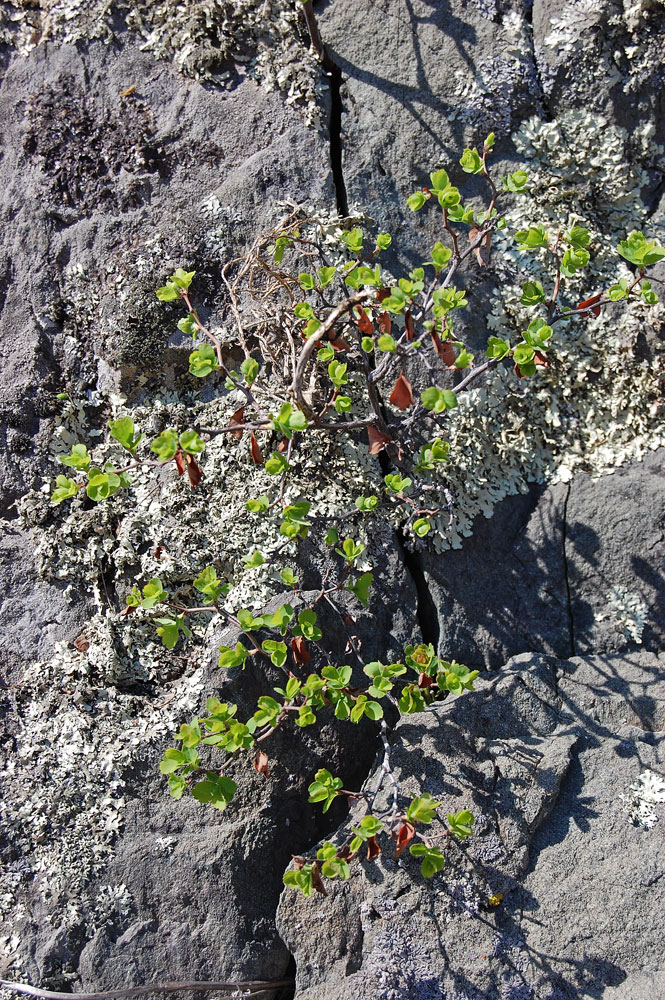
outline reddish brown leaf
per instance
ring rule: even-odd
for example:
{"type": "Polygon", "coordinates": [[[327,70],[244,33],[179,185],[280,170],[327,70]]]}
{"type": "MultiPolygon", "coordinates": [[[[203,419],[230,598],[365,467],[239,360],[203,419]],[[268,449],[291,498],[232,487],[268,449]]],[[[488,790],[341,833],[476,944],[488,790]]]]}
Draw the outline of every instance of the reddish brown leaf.
{"type": "Polygon", "coordinates": [[[291,643],[291,647],[296,665],[300,667],[308,664],[311,660],[311,656],[309,652],[306,640],[302,636],[292,638],[291,643]]]}
{"type": "Polygon", "coordinates": [[[348,613],[344,612],[342,615],[343,620],[347,626],[353,626],[356,624],[356,620],[348,613]]]}
{"type": "Polygon", "coordinates": [[[395,852],[395,857],[398,857],[401,853],[408,845],[415,835],[415,827],[410,823],[404,822],[398,831],[395,852]]]}
{"type": "MultiPolygon", "coordinates": [[[[602,297],[602,293],[596,293],[587,299],[581,302],[576,306],[577,310],[583,310],[590,306],[594,306],[602,297]]],[[[589,311],[595,316],[599,316],[601,310],[600,306],[597,306],[589,311]]]]}
{"type": "Polygon", "coordinates": [[[342,846],[339,850],[337,856],[339,859],[346,860],[352,856],[352,852],[351,852],[349,843],[342,846]]]}
{"type": "Polygon", "coordinates": [[[433,678],[429,675],[423,672],[419,674],[418,681],[418,686],[425,689],[429,688],[433,683],[433,678]]]}
{"type": "Polygon", "coordinates": [[[547,368],[551,367],[551,363],[549,359],[543,353],[539,351],[535,351],[533,359],[533,363],[537,366],[542,366],[547,368]]]}
{"type": "Polygon", "coordinates": [[[263,774],[267,777],[269,777],[268,762],[268,757],[266,753],[260,750],[256,755],[253,764],[254,767],[258,774],[263,774]]]}
{"type": "Polygon", "coordinates": [[[177,467],[178,473],[181,477],[184,473],[186,468],[186,464],[183,452],[179,451],[175,454],[174,459],[177,467]]]}
{"type": "Polygon", "coordinates": [[[371,335],[374,333],[374,326],[364,309],[361,307],[359,308],[358,325],[359,330],[362,334],[371,335]]]}
{"type": "Polygon", "coordinates": [[[90,641],[83,636],[78,636],[73,642],[74,647],[80,652],[86,652],[90,645],[90,641]]]}
{"type": "Polygon", "coordinates": [[[386,298],[390,296],[390,290],[384,287],[377,290],[377,298],[379,302],[383,302],[386,298]]]}
{"type": "Polygon", "coordinates": [[[407,340],[410,341],[414,339],[415,333],[415,327],[413,318],[409,309],[405,313],[405,325],[407,336],[407,340]]]}
{"type": "Polygon", "coordinates": [[[517,378],[521,379],[525,377],[526,376],[523,376],[518,365],[516,364],[515,363],[514,367],[517,378]]]}
{"type": "MultiPolygon", "coordinates": [[[[232,414],[229,420],[229,425],[244,424],[244,406],[242,406],[232,414]]],[[[243,431],[240,430],[232,432],[234,438],[241,439],[243,431]]]]}
{"type": "Polygon", "coordinates": [[[312,873],[312,884],[314,889],[318,892],[327,897],[327,892],[323,883],[318,869],[318,866],[315,862],[312,873]]]}
{"type": "Polygon", "coordinates": [[[438,334],[434,331],[430,331],[430,335],[434,349],[443,363],[448,367],[453,367],[456,359],[456,355],[454,349],[449,341],[442,341],[438,334]]]}
{"type": "Polygon", "coordinates": [[[190,488],[196,488],[200,483],[204,475],[203,471],[195,459],[191,454],[187,453],[186,455],[187,471],[189,480],[190,488]]]}
{"type": "Polygon", "coordinates": [[[345,339],[339,336],[334,339],[330,340],[329,342],[332,347],[334,351],[346,351],[350,350],[350,346],[345,339]]]}
{"type": "Polygon", "coordinates": [[[369,861],[373,860],[380,855],[381,849],[377,841],[376,836],[372,836],[367,842],[368,849],[367,858],[369,861]]]}
{"type": "Polygon", "coordinates": [[[153,557],[158,560],[162,560],[165,550],[165,546],[161,544],[156,547],[153,553],[153,557]]]}
{"type": "MultiPolygon", "coordinates": [[[[485,268],[489,261],[491,250],[491,233],[486,233],[482,238],[480,243],[473,251],[480,266],[485,268]]],[[[476,239],[478,235],[478,228],[474,226],[469,230],[469,242],[472,244],[476,239]]]]}
{"type": "Polygon", "coordinates": [[[392,322],[388,312],[384,311],[377,316],[377,325],[380,333],[385,334],[391,334],[392,326],[392,322]]]}
{"type": "Polygon", "coordinates": [[[119,617],[123,617],[128,616],[133,613],[135,609],[131,606],[127,606],[120,612],[119,613],[119,617]]]}
{"type": "Polygon", "coordinates": [[[281,453],[285,452],[288,447],[288,440],[284,437],[279,443],[277,447],[277,451],[281,453]]]}
{"type": "Polygon", "coordinates": [[[379,431],[372,426],[368,426],[369,445],[370,443],[369,454],[377,454],[381,452],[392,439],[390,436],[379,431]]]}
{"type": "Polygon", "coordinates": [[[250,436],[251,453],[252,459],[255,465],[262,465],[264,460],[259,446],[254,433],[251,431],[250,436]]]}
{"type": "Polygon", "coordinates": [[[413,403],[413,388],[407,377],[402,372],[397,380],[389,398],[389,402],[400,410],[403,411],[409,408],[413,403]]]}

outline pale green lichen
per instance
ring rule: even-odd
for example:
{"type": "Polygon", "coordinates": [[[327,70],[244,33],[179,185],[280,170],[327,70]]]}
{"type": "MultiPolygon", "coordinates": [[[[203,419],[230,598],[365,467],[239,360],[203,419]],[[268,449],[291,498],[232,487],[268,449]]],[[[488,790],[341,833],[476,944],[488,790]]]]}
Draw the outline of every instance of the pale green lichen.
{"type": "Polygon", "coordinates": [[[631,591],[623,585],[614,585],[607,594],[608,609],[599,615],[600,620],[610,619],[625,640],[631,642],[641,644],[643,633],[649,617],[649,608],[640,595],[631,591]]]}

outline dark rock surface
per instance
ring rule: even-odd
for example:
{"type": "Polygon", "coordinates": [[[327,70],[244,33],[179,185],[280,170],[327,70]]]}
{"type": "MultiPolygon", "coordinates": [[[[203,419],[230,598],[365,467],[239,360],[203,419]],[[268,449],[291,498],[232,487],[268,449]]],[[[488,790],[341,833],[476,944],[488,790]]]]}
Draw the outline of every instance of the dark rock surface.
{"type": "Polygon", "coordinates": [[[619,469],[612,475],[596,479],[580,474],[569,484],[560,484],[546,489],[534,487],[529,495],[503,500],[490,520],[478,517],[471,537],[461,550],[423,556],[421,564],[436,615],[429,627],[438,635],[441,656],[453,656],[470,665],[496,667],[524,649],[564,657],[582,653],[615,651],[639,640],[646,650],[661,651],[665,644],[665,610],[663,606],[665,553],[665,451],[658,449],[637,466],[619,469]]]}
{"type": "MultiPolygon", "coordinates": [[[[630,787],[645,770],[663,771],[665,708],[663,658],[650,653],[626,653],[561,660],[533,655],[516,656],[494,679],[481,681],[476,692],[399,722],[391,740],[391,763],[407,795],[426,790],[443,802],[443,811],[472,808],[478,829],[462,855],[450,845],[444,870],[424,884],[414,860],[403,855],[396,864],[389,845],[376,863],[357,863],[349,882],[332,885],[329,898],[282,895],[277,927],[296,958],[299,999],[392,1000],[397,997],[526,998],[629,997],[631,979],[656,982],[660,974],[658,883],[662,873],[663,824],[647,829],[630,823],[624,798],[631,799],[630,787]],[[501,892],[504,900],[496,909],[488,904],[489,894],[501,892]]],[[[665,803],[656,806],[662,820],[665,803]]]]}

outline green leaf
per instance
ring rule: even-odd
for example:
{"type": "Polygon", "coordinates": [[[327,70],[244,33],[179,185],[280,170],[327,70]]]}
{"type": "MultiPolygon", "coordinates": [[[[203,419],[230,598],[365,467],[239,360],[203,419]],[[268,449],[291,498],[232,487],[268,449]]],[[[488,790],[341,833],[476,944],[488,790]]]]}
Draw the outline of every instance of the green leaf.
{"type": "Polygon", "coordinates": [[[452,409],[458,405],[457,396],[452,390],[442,389],[432,385],[421,394],[421,401],[424,407],[428,410],[432,410],[440,413],[447,409],[452,409]]]}
{"type": "Polygon", "coordinates": [[[422,692],[418,686],[413,684],[405,686],[401,693],[399,701],[399,709],[402,714],[413,714],[424,710],[425,704],[422,692]]]}
{"type": "Polygon", "coordinates": [[[335,355],[335,352],[332,346],[328,344],[318,350],[317,355],[317,360],[322,363],[326,363],[334,359],[335,355]]]}
{"type": "Polygon", "coordinates": [[[431,190],[435,193],[446,189],[449,185],[449,177],[447,173],[443,168],[430,174],[431,190]]]}
{"type": "Polygon", "coordinates": [[[573,247],[565,251],[562,258],[561,265],[561,272],[565,277],[570,277],[583,268],[589,263],[590,255],[588,251],[584,249],[577,249],[573,247]]]}
{"type": "Polygon", "coordinates": [[[319,802],[323,803],[323,812],[327,812],[343,785],[342,778],[334,778],[330,772],[326,769],[320,769],[316,772],[314,782],[308,787],[309,795],[309,802],[319,802]]]}
{"type": "Polygon", "coordinates": [[[483,161],[475,147],[471,149],[467,148],[466,147],[460,160],[460,164],[465,172],[474,174],[481,173],[483,169],[483,161]]]}
{"type": "Polygon", "coordinates": [[[503,339],[492,336],[488,338],[488,344],[486,352],[486,357],[500,359],[506,356],[510,351],[510,344],[503,339]]]}
{"type": "Polygon", "coordinates": [[[218,368],[217,354],[212,345],[203,342],[198,348],[190,353],[189,358],[189,370],[192,375],[198,378],[206,377],[218,368]]]}
{"type": "Polygon", "coordinates": [[[436,816],[436,810],[440,807],[442,803],[433,799],[432,795],[426,792],[422,796],[414,798],[408,806],[406,815],[409,822],[416,823],[431,824],[436,816]]]}
{"type": "Polygon", "coordinates": [[[528,175],[525,171],[520,169],[509,175],[503,178],[504,189],[516,193],[523,191],[528,181],[528,175]]]}
{"type": "Polygon", "coordinates": [[[91,467],[88,472],[88,484],[86,490],[88,497],[94,501],[99,502],[115,494],[122,485],[121,478],[114,472],[103,472],[100,469],[91,467]]]}
{"type": "Polygon", "coordinates": [[[153,608],[156,604],[164,602],[168,599],[168,594],[164,589],[160,579],[158,578],[151,578],[143,589],[143,599],[141,603],[144,609],[149,610],[153,608]]]}
{"type": "Polygon", "coordinates": [[[64,465],[79,470],[83,471],[87,470],[91,462],[91,457],[88,452],[85,444],[76,443],[72,446],[70,454],[58,456],[58,461],[64,465]]]}
{"type": "Polygon", "coordinates": [[[112,436],[115,439],[128,451],[133,455],[135,454],[137,447],[144,435],[134,436],[134,425],[133,420],[128,416],[109,422],[109,429],[112,436]]]}
{"type": "Polygon", "coordinates": [[[415,520],[412,526],[414,532],[417,536],[422,538],[426,536],[431,529],[431,524],[428,518],[420,518],[415,520]]]}
{"type": "Polygon", "coordinates": [[[438,273],[450,259],[452,255],[452,250],[446,247],[440,242],[436,242],[432,250],[432,261],[428,263],[433,265],[438,273]]]}
{"type": "Polygon", "coordinates": [[[443,868],[445,861],[444,857],[439,847],[430,848],[423,844],[410,845],[410,854],[415,857],[420,859],[421,863],[421,873],[425,878],[430,878],[443,868]]]}
{"type": "Polygon", "coordinates": [[[244,565],[246,569],[259,567],[265,563],[265,559],[259,550],[255,550],[250,554],[244,555],[242,558],[244,565]]]}
{"type": "Polygon", "coordinates": [[[341,239],[352,253],[359,254],[362,252],[363,238],[363,231],[359,228],[355,228],[341,234],[341,239]]]}
{"type": "Polygon", "coordinates": [[[195,337],[198,327],[193,313],[189,313],[186,317],[181,318],[177,323],[177,328],[182,332],[193,337],[195,337]]]}
{"type": "Polygon", "coordinates": [[[195,271],[187,272],[181,268],[178,268],[169,280],[176,288],[185,290],[188,289],[196,272],[195,271]]]}
{"type": "Polygon", "coordinates": [[[380,351],[387,352],[395,352],[397,346],[393,337],[389,334],[382,334],[377,341],[377,346],[380,351]]]}
{"type": "Polygon", "coordinates": [[[365,513],[368,513],[376,509],[379,503],[378,497],[373,495],[374,496],[366,497],[362,496],[355,499],[355,504],[358,510],[365,513]]]}
{"type": "Polygon", "coordinates": [[[574,225],[569,232],[564,235],[564,239],[577,249],[582,249],[589,246],[591,237],[589,231],[585,228],[579,225],[574,225]]]}
{"type": "Polygon", "coordinates": [[[156,291],[156,296],[160,301],[167,302],[175,300],[179,298],[178,288],[170,282],[169,282],[164,286],[159,287],[156,291]]]}
{"type": "Polygon", "coordinates": [[[180,435],[180,446],[184,452],[192,454],[197,454],[203,451],[206,446],[204,442],[195,430],[187,430],[180,435]]]}
{"type": "Polygon", "coordinates": [[[170,774],[168,777],[168,783],[169,793],[171,797],[177,800],[181,798],[186,788],[186,781],[183,776],[175,774],[170,774]]]}
{"type": "Polygon", "coordinates": [[[328,374],[332,382],[335,387],[340,387],[348,383],[348,379],[346,375],[348,365],[346,363],[331,361],[328,367],[328,374]]]}
{"type": "Polygon", "coordinates": [[[259,369],[259,363],[251,357],[247,357],[241,362],[240,369],[241,373],[244,378],[247,385],[250,386],[255,382],[259,369]]]}
{"type": "Polygon", "coordinates": [[[265,471],[270,475],[280,475],[289,469],[289,462],[283,454],[277,452],[273,452],[270,458],[267,459],[265,463],[265,471]]]}
{"type": "Polygon", "coordinates": [[[388,233],[381,233],[377,235],[376,241],[376,245],[379,250],[384,250],[388,249],[392,241],[392,236],[388,233]]]}
{"type": "Polygon", "coordinates": [[[288,887],[298,889],[302,892],[305,897],[310,898],[314,890],[313,885],[313,878],[314,864],[304,865],[301,869],[287,871],[283,876],[283,883],[288,887]]]}
{"type": "Polygon", "coordinates": [[[299,274],[298,275],[298,280],[302,289],[305,291],[309,291],[314,290],[316,286],[316,282],[314,277],[308,273],[304,272],[299,274]]]}
{"type": "Polygon", "coordinates": [[[350,412],[352,408],[352,400],[349,396],[341,395],[335,399],[334,405],[336,412],[343,413],[350,412]]]}
{"type": "Polygon", "coordinates": [[[665,249],[654,241],[647,241],[646,237],[639,231],[633,231],[625,241],[621,241],[618,246],[618,253],[627,260],[642,269],[656,263],[665,257],[665,249]]]}
{"type": "Polygon", "coordinates": [[[199,802],[209,804],[222,812],[232,800],[238,787],[232,779],[207,771],[207,777],[195,785],[192,790],[193,797],[199,802]]]}
{"type": "Polygon", "coordinates": [[[164,774],[170,774],[186,764],[187,758],[183,752],[174,748],[170,748],[165,751],[163,758],[159,766],[160,772],[164,774]]]}
{"type": "Polygon", "coordinates": [[[407,198],[407,205],[413,212],[420,210],[424,205],[427,199],[425,195],[422,191],[416,191],[407,198]]]}
{"type": "Polygon", "coordinates": [[[532,306],[545,301],[545,295],[542,284],[538,281],[526,282],[522,287],[522,293],[521,304],[527,306],[532,306]]]}
{"type": "Polygon", "coordinates": [[[468,810],[461,810],[458,812],[447,816],[449,828],[452,834],[461,839],[465,839],[472,835],[472,826],[475,820],[473,814],[468,810]]]}
{"type": "Polygon", "coordinates": [[[347,585],[347,590],[353,593],[363,606],[369,607],[369,592],[373,579],[373,574],[370,572],[365,572],[356,579],[356,581],[347,585]]]}
{"type": "Polygon", "coordinates": [[[297,304],[294,308],[294,315],[298,318],[304,320],[308,320],[315,317],[314,310],[310,304],[306,302],[302,302],[297,304]]]}
{"type": "MultiPolygon", "coordinates": [[[[278,717],[281,711],[281,707],[275,699],[269,696],[262,696],[257,700],[258,707],[253,716],[258,728],[267,725],[274,727],[277,723],[278,717]]],[[[270,660],[277,666],[282,666],[286,659],[286,646],[282,643],[275,643],[275,647],[283,647],[284,655],[282,662],[276,662],[280,659],[278,649],[274,650],[270,660]]],[[[266,643],[262,644],[265,648],[266,643]]]]}
{"type": "Polygon", "coordinates": [[[523,250],[530,250],[548,247],[548,234],[541,224],[536,226],[532,226],[527,230],[522,230],[515,233],[515,239],[518,244],[518,249],[523,250]]]}
{"type": "Polygon", "coordinates": [[[157,632],[165,648],[169,649],[173,649],[177,643],[179,636],[178,621],[173,619],[161,618],[156,620],[161,623],[157,628],[157,632]]]}
{"type": "MultiPolygon", "coordinates": [[[[287,658],[287,647],[282,641],[266,640],[262,644],[262,649],[269,654],[272,663],[279,668],[283,667],[287,658]]],[[[264,723],[258,723],[262,725],[264,723]]]]}
{"type": "Polygon", "coordinates": [[[247,649],[242,643],[237,642],[236,647],[233,649],[227,646],[219,646],[220,655],[218,661],[218,667],[222,669],[231,669],[241,665],[244,668],[247,657],[249,654],[247,649]]]}
{"type": "Polygon", "coordinates": [[[336,267],[332,266],[323,266],[318,269],[317,274],[319,287],[323,289],[332,283],[337,273],[336,267]]]}
{"type": "Polygon", "coordinates": [[[263,495],[257,498],[250,498],[246,504],[246,509],[252,513],[263,513],[267,511],[270,503],[268,495],[263,495]]]}
{"type": "Polygon", "coordinates": [[[151,444],[151,451],[156,454],[159,460],[163,462],[170,460],[174,457],[178,449],[178,437],[177,433],[174,429],[170,428],[161,433],[158,437],[153,440],[151,444]]]}

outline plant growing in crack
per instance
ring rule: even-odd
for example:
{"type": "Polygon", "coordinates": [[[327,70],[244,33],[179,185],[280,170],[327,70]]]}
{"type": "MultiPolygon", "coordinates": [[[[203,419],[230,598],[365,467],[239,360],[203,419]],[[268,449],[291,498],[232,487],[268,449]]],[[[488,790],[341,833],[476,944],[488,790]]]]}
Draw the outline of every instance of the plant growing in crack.
{"type": "Polygon", "coordinates": [[[489,192],[483,209],[465,202],[445,169],[432,172],[429,184],[407,199],[414,213],[432,201],[441,211],[442,240],[433,245],[429,259],[396,281],[378,261],[393,241],[387,232],[370,241],[362,227],[347,224],[329,229],[295,211],[272,232],[258,238],[248,254],[223,266],[229,318],[236,325],[233,343],[204,323],[191,295],[195,271],[178,268],[156,292],[160,301],[185,306],[177,327],[191,338],[190,376],[217,384],[219,399],[234,398],[237,407],[221,426],[168,427],[148,441],[128,415],[109,423],[110,436],[127,458],[120,464],[79,442],[59,460],[77,475],[58,475],[52,500],[56,505],[83,492],[97,504],[130,487],[135,469],[173,467],[195,490],[204,479],[206,446],[219,438],[237,447],[246,467],[262,471],[266,491],[247,498],[246,511],[271,525],[280,542],[268,556],[255,547],[245,553],[243,566],[273,579],[304,606],[297,614],[290,602],[262,614],[228,603],[233,580],[220,578],[215,564],[205,567],[192,583],[198,601],[187,603],[155,577],[131,589],[123,616],[159,613],[153,622],[167,650],[192,637],[192,623],[215,615],[243,638],[219,648],[219,668],[238,669],[257,657],[283,673],[281,684],[259,698],[254,712],[242,721],[236,704],[208,699],[207,714],[181,726],[175,747],[166,751],[161,766],[173,798],[189,795],[222,810],[233,800],[237,785],[226,771],[234,758],[251,758],[256,772],[269,778],[268,740],[279,729],[316,725],[323,713],[356,724],[365,718],[380,725],[385,760],[375,790],[349,792],[328,769],[317,770],[309,797],[327,810],[338,795],[364,804],[365,814],[340,847],[326,842],[315,860],[298,859],[284,881],[307,894],[324,890],[322,878],[348,878],[350,860],[366,847],[370,861],[380,853],[379,836],[392,838],[397,856],[408,846],[427,878],[443,867],[442,842],[469,837],[474,818],[466,808],[441,820],[438,803],[425,793],[404,804],[390,767],[388,720],[420,711],[442,698],[472,690],[478,672],[440,656],[431,644],[407,645],[400,663],[365,662],[347,607],[349,599],[372,610],[373,567],[364,565],[363,525],[387,509],[400,508],[414,545],[430,533],[434,516],[454,517],[454,502],[445,485],[445,468],[454,458],[445,436],[447,416],[486,372],[498,368],[507,379],[536,379],[539,369],[556,368],[556,323],[573,315],[581,320],[620,300],[658,301],[645,270],[665,257],[665,249],[636,231],[618,244],[618,252],[636,271],[579,302],[564,302],[565,284],[588,266],[592,247],[589,231],[579,223],[554,233],[527,221],[513,236],[520,253],[542,255],[552,266],[551,288],[532,280],[522,285],[522,304],[535,314],[516,342],[490,335],[481,360],[455,334],[455,315],[468,304],[459,280],[466,263],[487,267],[495,231],[505,226],[502,205],[528,188],[528,174],[520,169],[498,181],[489,170],[494,134],[479,148],[465,149],[459,164],[464,172],[484,178],[489,192]],[[310,496],[291,496],[293,476],[304,446],[321,435],[339,438],[379,459],[384,480],[380,494],[349,496],[348,510],[332,518],[310,496]],[[288,563],[302,540],[313,537],[328,547],[328,567],[319,592],[312,598],[288,563]],[[353,666],[332,664],[318,614],[323,604],[333,610],[347,639],[347,654],[364,677],[361,687],[353,678],[353,666]],[[388,780],[394,790],[388,807],[377,809],[378,794],[388,780]],[[251,324],[246,321],[247,299],[257,304],[251,324]],[[442,832],[422,834],[436,819],[442,832]],[[323,666],[309,670],[314,658],[323,666]]]}

